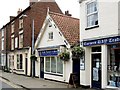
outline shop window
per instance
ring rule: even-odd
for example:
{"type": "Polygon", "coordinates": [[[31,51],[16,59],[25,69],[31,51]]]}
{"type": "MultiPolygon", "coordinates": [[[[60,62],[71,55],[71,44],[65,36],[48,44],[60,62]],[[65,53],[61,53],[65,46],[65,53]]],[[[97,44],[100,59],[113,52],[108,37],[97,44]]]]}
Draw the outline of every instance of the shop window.
{"type": "Polygon", "coordinates": [[[23,65],[22,67],[23,64],[23,62],[22,58],[23,60],[22,54],[18,54],[17,57],[17,69],[23,69],[23,65]]]}
{"type": "Polygon", "coordinates": [[[45,64],[45,71],[50,73],[59,74],[63,74],[63,66],[62,59],[61,61],[59,57],[46,57],[45,64]]]}
{"type": "Polygon", "coordinates": [[[98,25],[98,14],[97,5],[97,1],[96,0],[92,2],[86,4],[87,6],[87,27],[92,27],[98,25]]]}
{"type": "Polygon", "coordinates": [[[50,57],[46,57],[45,67],[45,71],[48,72],[50,72],[50,57]]]}
{"type": "Polygon", "coordinates": [[[120,47],[118,48],[110,47],[110,56],[109,54],[110,58],[108,61],[108,85],[111,86],[116,87],[120,87],[120,47]]]}
{"type": "Polygon", "coordinates": [[[51,72],[56,73],[56,61],[55,57],[51,57],[51,72]]]}
{"type": "Polygon", "coordinates": [[[61,58],[57,57],[57,73],[63,74],[63,65],[62,60],[59,59],[61,58]]]}

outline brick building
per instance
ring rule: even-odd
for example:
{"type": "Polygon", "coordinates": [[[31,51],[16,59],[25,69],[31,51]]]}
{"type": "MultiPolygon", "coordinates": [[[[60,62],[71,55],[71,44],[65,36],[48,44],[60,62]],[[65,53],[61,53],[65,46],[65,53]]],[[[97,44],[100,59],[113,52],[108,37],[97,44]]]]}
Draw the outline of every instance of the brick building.
{"type": "MultiPolygon", "coordinates": [[[[4,50],[6,54],[6,66],[10,72],[14,72],[14,73],[26,75],[30,76],[32,71],[32,66],[31,68],[32,64],[30,59],[31,55],[32,39],[33,31],[34,28],[34,41],[35,41],[41,28],[47,13],[47,10],[49,7],[50,11],[51,11],[59,13],[63,13],[62,12],[58,6],[56,2],[47,2],[33,1],[31,0],[30,5],[30,6],[26,8],[26,9],[22,11],[20,8],[18,11],[18,15],[14,17],[12,15],[10,18],[10,22],[7,23],[0,31],[4,30],[7,32],[4,32],[4,37],[7,39],[4,39],[4,44],[5,48],[4,50]]],[[[1,60],[2,62],[2,59],[1,60]]]]}

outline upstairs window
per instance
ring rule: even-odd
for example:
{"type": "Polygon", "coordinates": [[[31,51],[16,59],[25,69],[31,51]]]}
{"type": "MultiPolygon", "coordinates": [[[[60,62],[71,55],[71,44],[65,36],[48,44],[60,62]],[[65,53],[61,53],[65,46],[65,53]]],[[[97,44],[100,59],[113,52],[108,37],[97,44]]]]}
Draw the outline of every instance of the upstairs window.
{"type": "Polygon", "coordinates": [[[98,12],[97,5],[97,1],[95,0],[95,1],[88,3],[87,4],[87,27],[93,27],[98,25],[98,12]]]}
{"type": "Polygon", "coordinates": [[[2,29],[2,37],[4,37],[4,29],[2,29]]]}
{"type": "Polygon", "coordinates": [[[53,32],[52,32],[48,33],[49,38],[48,36],[49,41],[50,40],[53,40],[53,32]]]}
{"type": "Polygon", "coordinates": [[[22,48],[23,46],[23,34],[20,34],[19,37],[19,48],[22,48]]]}
{"type": "Polygon", "coordinates": [[[12,23],[11,28],[11,33],[14,33],[14,23],[12,23]]]}
{"type": "Polygon", "coordinates": [[[15,48],[18,48],[18,37],[16,37],[15,40],[15,48]]]}
{"type": "Polygon", "coordinates": [[[20,18],[19,21],[19,29],[22,29],[23,27],[23,18],[20,18]]]}
{"type": "Polygon", "coordinates": [[[2,38],[2,42],[1,46],[2,44],[1,49],[4,50],[4,38],[2,38]]]}
{"type": "Polygon", "coordinates": [[[11,50],[14,50],[14,38],[11,38],[11,50]]]}

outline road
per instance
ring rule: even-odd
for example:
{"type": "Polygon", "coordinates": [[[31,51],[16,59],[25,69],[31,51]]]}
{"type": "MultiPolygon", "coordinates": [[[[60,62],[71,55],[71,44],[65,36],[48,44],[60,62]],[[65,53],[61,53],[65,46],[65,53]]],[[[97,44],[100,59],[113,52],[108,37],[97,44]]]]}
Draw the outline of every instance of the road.
{"type": "Polygon", "coordinates": [[[9,88],[9,90],[17,90],[15,89],[11,86],[5,83],[0,80],[0,90],[3,89],[1,90],[5,90],[9,88]]]}

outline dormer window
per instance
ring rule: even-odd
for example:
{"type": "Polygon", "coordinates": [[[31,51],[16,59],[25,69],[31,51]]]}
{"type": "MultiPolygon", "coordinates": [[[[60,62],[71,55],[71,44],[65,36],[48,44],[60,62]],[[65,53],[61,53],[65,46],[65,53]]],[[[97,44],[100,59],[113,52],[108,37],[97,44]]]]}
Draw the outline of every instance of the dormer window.
{"type": "Polygon", "coordinates": [[[95,0],[95,1],[87,3],[86,5],[88,6],[86,6],[87,10],[87,28],[97,26],[98,24],[98,12],[97,5],[97,1],[95,0]]]}

